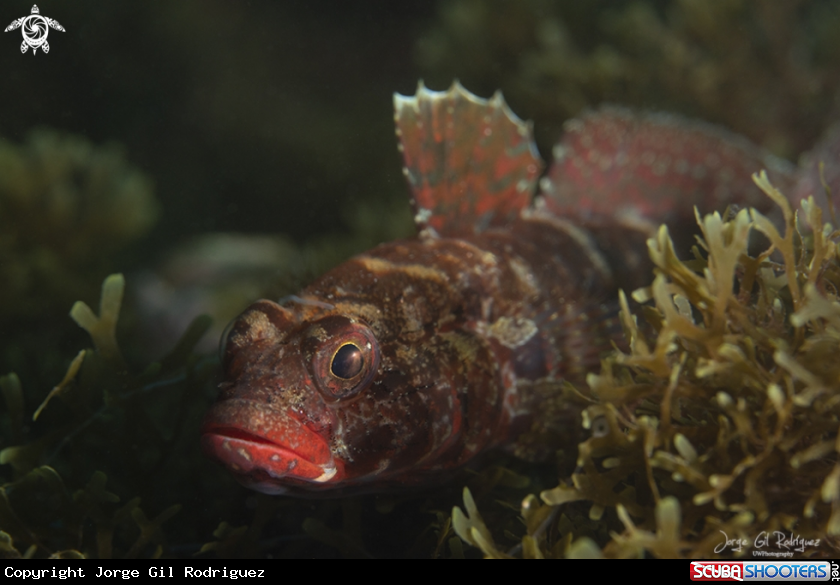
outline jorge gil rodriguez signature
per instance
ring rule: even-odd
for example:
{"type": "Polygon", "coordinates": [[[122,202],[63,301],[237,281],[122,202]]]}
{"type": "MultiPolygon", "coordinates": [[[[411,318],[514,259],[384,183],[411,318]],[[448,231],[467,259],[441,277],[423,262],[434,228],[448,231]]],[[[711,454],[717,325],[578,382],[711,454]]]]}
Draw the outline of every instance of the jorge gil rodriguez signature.
{"type": "MultiPolygon", "coordinates": [[[[771,536],[767,531],[763,531],[754,539],[753,544],[754,548],[761,549],[771,544],[775,545],[776,548],[788,550],[792,549],[798,552],[805,552],[805,548],[818,547],[820,544],[820,539],[803,539],[800,535],[793,536],[793,534],[787,535],[780,531],[775,531],[771,534],[775,539],[774,544],[770,541],[771,536]]],[[[748,539],[738,538],[730,539],[725,532],[720,531],[724,538],[724,542],[718,544],[714,550],[715,553],[720,553],[728,549],[734,552],[740,552],[742,548],[750,544],[748,539]]]]}

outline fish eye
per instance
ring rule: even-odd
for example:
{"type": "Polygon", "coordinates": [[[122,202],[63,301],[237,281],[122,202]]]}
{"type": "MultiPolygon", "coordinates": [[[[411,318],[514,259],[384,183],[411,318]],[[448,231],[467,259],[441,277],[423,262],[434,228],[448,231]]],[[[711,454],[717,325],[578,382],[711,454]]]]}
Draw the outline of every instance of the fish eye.
{"type": "Polygon", "coordinates": [[[364,366],[364,359],[361,349],[353,343],[344,343],[336,352],[333,356],[330,368],[331,373],[338,378],[347,380],[355,377],[361,372],[364,366]]]}
{"type": "Polygon", "coordinates": [[[378,343],[371,329],[364,324],[352,321],[342,316],[331,316],[314,323],[311,335],[307,335],[307,341],[302,348],[305,359],[308,359],[316,387],[328,402],[333,402],[351,399],[370,386],[377,374],[380,361],[380,352],[378,343]]]}

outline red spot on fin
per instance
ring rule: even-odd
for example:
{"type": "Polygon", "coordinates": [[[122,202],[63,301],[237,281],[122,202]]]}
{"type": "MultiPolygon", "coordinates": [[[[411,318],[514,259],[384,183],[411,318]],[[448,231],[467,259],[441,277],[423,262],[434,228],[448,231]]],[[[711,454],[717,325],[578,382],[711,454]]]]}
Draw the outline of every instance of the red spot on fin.
{"type": "Polygon", "coordinates": [[[414,97],[394,95],[395,119],[404,157],[406,175],[412,190],[415,221],[419,229],[431,228],[443,236],[479,232],[489,226],[503,225],[512,220],[529,204],[542,164],[533,141],[531,126],[523,122],[508,108],[499,92],[487,101],[468,92],[456,81],[448,91],[438,92],[427,90],[421,82],[414,97]]]}
{"type": "Polygon", "coordinates": [[[586,224],[605,225],[624,218],[637,225],[667,223],[673,227],[687,221],[694,223],[694,205],[703,213],[723,209],[731,203],[765,209],[771,203],[752,182],[751,174],[765,168],[775,185],[783,191],[794,184],[794,166],[770,155],[744,138],[712,125],[667,114],[633,112],[622,108],[606,107],[566,122],[564,135],[554,149],[554,161],[546,178],[541,181],[542,202],[549,211],[560,216],[581,218],[586,224]]]}

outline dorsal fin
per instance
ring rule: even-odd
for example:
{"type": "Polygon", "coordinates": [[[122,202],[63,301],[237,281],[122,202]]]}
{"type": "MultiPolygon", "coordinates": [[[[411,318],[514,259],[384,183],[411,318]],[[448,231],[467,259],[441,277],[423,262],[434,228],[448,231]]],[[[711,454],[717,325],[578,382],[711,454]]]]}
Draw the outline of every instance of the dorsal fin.
{"type": "Polygon", "coordinates": [[[420,230],[430,228],[440,235],[455,235],[479,232],[489,226],[503,225],[516,217],[530,203],[536,180],[542,167],[532,136],[531,125],[523,122],[508,108],[499,91],[489,100],[479,98],[467,91],[456,81],[447,92],[430,91],[420,82],[415,97],[394,94],[395,119],[405,163],[404,170],[412,190],[415,222],[420,230]]]}
{"type": "Polygon", "coordinates": [[[770,155],[744,138],[713,125],[684,119],[676,115],[638,112],[616,107],[606,107],[566,122],[564,136],[554,149],[554,159],[547,176],[541,181],[542,205],[553,214],[564,217],[575,217],[589,225],[602,225],[621,222],[623,217],[641,224],[656,225],[668,222],[673,228],[685,222],[694,223],[693,207],[697,206],[702,213],[723,209],[732,203],[766,209],[770,202],[752,182],[751,175],[762,169],[767,169],[775,185],[784,191],[793,185],[794,167],[789,163],[770,155]]]}

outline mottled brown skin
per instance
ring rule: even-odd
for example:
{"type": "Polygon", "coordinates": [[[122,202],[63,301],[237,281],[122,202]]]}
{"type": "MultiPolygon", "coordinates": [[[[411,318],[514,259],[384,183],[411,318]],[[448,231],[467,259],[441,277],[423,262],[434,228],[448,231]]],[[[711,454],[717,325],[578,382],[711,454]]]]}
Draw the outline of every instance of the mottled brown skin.
{"type": "MultiPolygon", "coordinates": [[[[331,437],[329,447],[335,459],[344,463],[335,480],[344,489],[376,481],[377,488],[389,483],[406,486],[428,483],[445,470],[456,469],[486,449],[509,443],[514,435],[529,427],[536,407],[523,402],[516,388],[519,380],[566,379],[591,367],[607,340],[604,330],[615,326],[609,319],[581,326],[582,319],[610,311],[615,286],[600,257],[574,229],[549,217],[520,219],[509,229],[490,230],[471,238],[455,239],[428,237],[382,245],[330,271],[302,292],[301,297],[335,305],[333,309],[293,303],[285,309],[267,300],[256,303],[238,321],[228,338],[224,366],[229,375],[219,400],[242,399],[275,411],[296,411],[305,424],[331,437]],[[347,400],[332,401],[311,390],[313,352],[330,337],[312,335],[318,324],[344,318],[369,326],[380,347],[380,365],[368,388],[347,400]]],[[[331,489],[335,484],[306,482],[305,489],[331,489]]],[[[287,487],[294,488],[297,480],[286,476],[287,487]]]]}
{"type": "Polygon", "coordinates": [[[695,204],[708,211],[704,193],[740,193],[742,203],[758,201],[755,192],[735,170],[771,166],[784,181],[787,167],[742,140],[733,140],[722,131],[668,117],[640,115],[608,109],[574,122],[555,150],[555,164],[541,183],[543,194],[530,204],[541,165],[528,127],[507,109],[500,95],[481,101],[456,84],[447,92],[430,92],[421,86],[414,98],[395,96],[395,116],[419,231],[417,239],[384,244],[339,266],[284,303],[257,301],[238,318],[226,340],[222,392],[202,425],[202,442],[206,453],[227,466],[243,484],[266,493],[333,494],[425,485],[438,482],[491,448],[504,446],[525,457],[544,455],[557,447],[546,440],[578,427],[574,407],[560,400],[563,381],[578,382],[620,338],[615,312],[616,289],[632,290],[649,282],[651,271],[644,240],[657,228],[660,208],[678,236],[691,239],[695,204]]]}

